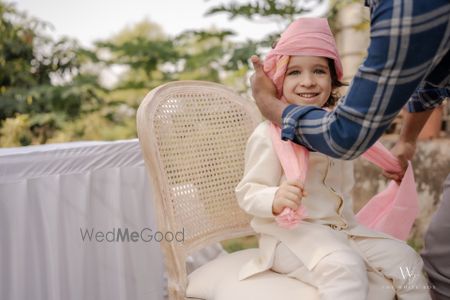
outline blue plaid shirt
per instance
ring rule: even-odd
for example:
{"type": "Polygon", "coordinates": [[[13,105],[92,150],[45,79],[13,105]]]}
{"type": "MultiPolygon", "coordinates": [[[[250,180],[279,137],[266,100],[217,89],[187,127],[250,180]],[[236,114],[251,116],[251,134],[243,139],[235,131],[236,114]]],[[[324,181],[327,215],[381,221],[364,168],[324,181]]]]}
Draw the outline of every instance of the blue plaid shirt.
{"type": "Polygon", "coordinates": [[[406,103],[410,112],[417,112],[431,109],[441,104],[450,93],[450,0],[366,0],[371,10],[371,40],[367,57],[354,76],[346,95],[331,113],[316,107],[289,105],[283,112],[282,140],[291,140],[308,148],[336,158],[353,159],[369,148],[383,133],[387,127],[394,119],[406,103]]]}

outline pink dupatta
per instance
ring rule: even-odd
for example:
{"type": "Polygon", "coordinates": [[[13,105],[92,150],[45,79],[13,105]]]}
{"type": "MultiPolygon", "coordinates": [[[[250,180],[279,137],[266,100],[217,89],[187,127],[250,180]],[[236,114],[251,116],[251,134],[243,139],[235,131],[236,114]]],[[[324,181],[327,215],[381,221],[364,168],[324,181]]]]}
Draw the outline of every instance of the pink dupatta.
{"type": "MultiPolygon", "coordinates": [[[[418,204],[418,199],[414,177],[411,163],[410,162],[402,180],[399,186],[394,180],[390,182],[386,189],[379,193],[369,200],[367,204],[357,213],[356,218],[359,223],[371,229],[383,232],[402,240],[406,240],[419,211],[418,204]]],[[[272,123],[269,129],[271,134],[275,150],[280,160],[283,169],[288,179],[296,179],[303,183],[306,179],[309,151],[305,148],[289,141],[282,141],[280,138],[280,128],[272,123]]],[[[361,156],[373,163],[384,170],[391,171],[401,171],[400,162],[378,141],[361,156]]],[[[295,228],[307,211],[301,205],[299,210],[295,212],[286,207],[281,214],[276,217],[277,223],[281,226],[288,229],[295,228]]]]}

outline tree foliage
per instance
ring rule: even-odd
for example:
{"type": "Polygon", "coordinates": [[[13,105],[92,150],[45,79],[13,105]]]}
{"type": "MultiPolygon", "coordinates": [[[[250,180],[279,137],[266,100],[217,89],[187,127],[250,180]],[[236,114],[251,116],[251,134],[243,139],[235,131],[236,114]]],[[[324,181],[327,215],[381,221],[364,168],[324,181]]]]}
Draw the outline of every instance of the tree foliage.
{"type": "Polygon", "coordinates": [[[249,20],[257,20],[262,19],[272,21],[276,21],[284,23],[293,21],[297,17],[305,13],[311,12],[315,7],[323,2],[323,0],[290,0],[286,1],[266,0],[258,0],[246,3],[241,3],[233,2],[213,7],[206,12],[207,15],[211,15],[219,13],[225,13],[232,19],[239,17],[243,17],[249,20]]]}
{"type": "MultiPolygon", "coordinates": [[[[13,5],[0,0],[0,146],[13,146],[85,139],[109,140],[136,137],[134,118],[139,103],[149,90],[168,81],[190,79],[222,82],[245,94],[248,88],[245,78],[249,68],[249,57],[263,49],[267,49],[278,36],[276,31],[259,40],[234,41],[235,33],[227,29],[213,28],[198,31],[188,30],[174,37],[167,36],[160,26],[146,19],[126,28],[112,36],[98,41],[91,48],[83,48],[76,41],[69,39],[53,40],[47,33],[49,24],[18,11],[13,5]],[[112,73],[116,75],[112,77],[106,75],[112,73]]],[[[275,22],[285,25],[302,14],[310,11],[324,0],[275,1],[271,0],[257,0],[246,3],[236,3],[220,4],[207,10],[206,15],[227,14],[231,19],[242,18],[250,20],[275,22]]]]}

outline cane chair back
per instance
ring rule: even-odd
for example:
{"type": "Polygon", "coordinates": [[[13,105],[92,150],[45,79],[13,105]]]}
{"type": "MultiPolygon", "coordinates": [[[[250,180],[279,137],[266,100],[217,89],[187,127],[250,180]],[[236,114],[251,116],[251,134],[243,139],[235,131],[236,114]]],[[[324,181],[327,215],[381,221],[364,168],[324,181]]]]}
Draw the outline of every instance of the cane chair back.
{"type": "Polygon", "coordinates": [[[183,299],[187,282],[186,257],[202,247],[222,240],[249,235],[254,233],[249,225],[250,218],[239,208],[235,196],[234,189],[243,175],[245,146],[248,138],[261,119],[259,112],[254,104],[223,85],[198,81],[180,81],[169,83],[156,88],[145,97],[140,106],[137,115],[137,125],[139,139],[145,161],[150,174],[158,223],[158,230],[165,232],[184,232],[184,242],[161,242],[162,249],[168,274],[169,299],[183,299]]]}

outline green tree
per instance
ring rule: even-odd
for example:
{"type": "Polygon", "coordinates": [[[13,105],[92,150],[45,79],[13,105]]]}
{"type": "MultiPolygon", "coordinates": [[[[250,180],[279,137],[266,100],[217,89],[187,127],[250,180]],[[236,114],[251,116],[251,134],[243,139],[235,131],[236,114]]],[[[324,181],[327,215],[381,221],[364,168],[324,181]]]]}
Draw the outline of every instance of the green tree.
{"type": "Polygon", "coordinates": [[[206,13],[206,15],[211,15],[219,13],[225,13],[232,19],[238,17],[242,17],[254,21],[263,19],[265,21],[278,22],[286,25],[294,20],[301,15],[312,11],[316,7],[324,1],[322,0],[290,0],[286,1],[266,0],[257,0],[247,3],[240,3],[234,2],[224,5],[220,5],[210,8],[206,13]]]}
{"type": "MultiPolygon", "coordinates": [[[[273,41],[277,39],[278,32],[269,34],[261,40],[233,41],[235,33],[227,29],[214,28],[198,31],[188,30],[174,37],[167,36],[161,27],[146,19],[126,28],[109,38],[97,41],[91,49],[83,49],[74,40],[66,39],[55,41],[46,35],[45,31],[48,24],[17,11],[13,5],[0,1],[0,145],[9,146],[88,139],[99,139],[106,140],[136,137],[134,119],[136,110],[141,100],[149,90],[168,81],[190,79],[221,82],[243,93],[247,93],[248,87],[245,78],[249,68],[249,57],[262,49],[270,47],[273,41]],[[114,80],[105,80],[104,74],[113,70],[121,70],[114,80]]],[[[241,17],[251,20],[278,22],[283,26],[300,15],[309,11],[323,0],[285,1],[260,0],[245,4],[232,3],[211,8],[206,14],[211,15],[222,13],[228,14],[231,19],[241,17]]]]}
{"type": "MultiPolygon", "coordinates": [[[[75,41],[67,39],[62,39],[55,42],[44,33],[48,24],[19,12],[13,5],[0,0],[0,121],[3,127],[1,139],[5,140],[8,133],[8,124],[17,124],[12,119],[18,118],[23,126],[23,137],[17,133],[16,145],[26,145],[32,143],[45,143],[62,124],[65,120],[77,118],[85,108],[91,109],[101,103],[101,99],[97,95],[98,86],[94,77],[89,80],[81,74],[80,69],[85,54],[75,41]]],[[[0,144],[15,145],[8,137],[9,142],[0,144]]]]}

